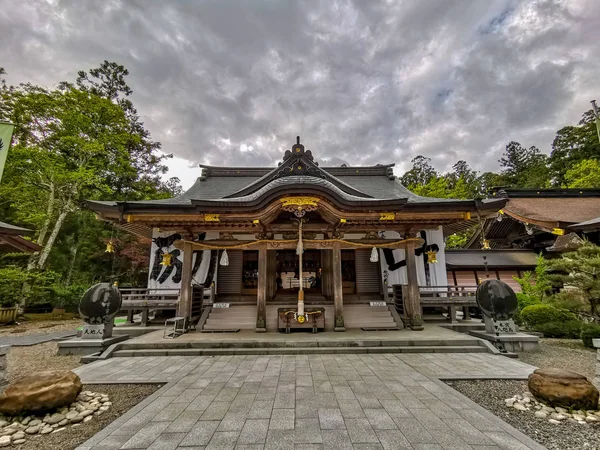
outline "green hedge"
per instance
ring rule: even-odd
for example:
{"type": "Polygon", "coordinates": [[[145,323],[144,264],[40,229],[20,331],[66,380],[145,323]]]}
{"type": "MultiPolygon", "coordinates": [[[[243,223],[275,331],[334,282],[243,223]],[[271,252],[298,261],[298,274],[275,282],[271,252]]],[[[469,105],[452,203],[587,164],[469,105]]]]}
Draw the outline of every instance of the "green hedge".
{"type": "Polygon", "coordinates": [[[593,344],[592,339],[600,339],[600,324],[594,323],[585,323],[582,327],[581,334],[581,338],[583,343],[586,347],[593,348],[593,344]]]}
{"type": "Polygon", "coordinates": [[[550,322],[539,324],[534,327],[534,331],[540,332],[544,334],[544,337],[551,338],[578,339],[581,337],[582,322],[575,320],[564,322],[550,322]]]}
{"type": "Polygon", "coordinates": [[[540,300],[534,298],[522,293],[517,293],[518,309],[520,311],[524,309],[525,307],[540,303],[540,300]]]}
{"type": "Polygon", "coordinates": [[[77,305],[86,287],[81,285],[64,286],[61,282],[58,274],[50,271],[28,271],[23,268],[14,266],[0,268],[0,305],[4,307],[9,307],[18,304],[23,304],[27,306],[31,306],[39,304],[50,304],[54,306],[63,306],[68,307],[77,305]]]}
{"type": "Polygon", "coordinates": [[[534,328],[538,325],[553,322],[564,322],[577,320],[577,316],[567,310],[559,309],[547,304],[540,303],[527,306],[522,310],[520,315],[522,322],[530,328],[534,328]]]}

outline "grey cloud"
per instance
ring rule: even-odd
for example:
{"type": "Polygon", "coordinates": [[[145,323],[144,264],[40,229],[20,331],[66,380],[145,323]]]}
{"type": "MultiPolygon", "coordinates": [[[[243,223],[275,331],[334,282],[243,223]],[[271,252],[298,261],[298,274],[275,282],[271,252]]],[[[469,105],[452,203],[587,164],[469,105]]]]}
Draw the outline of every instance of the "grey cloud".
{"type": "Polygon", "coordinates": [[[6,67],[9,83],[25,81],[51,86],[62,80],[74,79],[78,70],[95,67],[104,59],[117,61],[129,69],[134,102],[155,139],[162,142],[164,151],[197,163],[245,166],[274,165],[298,135],[324,165],[396,163],[400,170],[408,168],[411,159],[419,153],[430,157],[439,170],[447,170],[460,158],[480,170],[495,169],[504,145],[511,139],[549,151],[554,132],[565,124],[576,122],[593,97],[595,76],[599,71],[598,29],[592,19],[600,15],[600,3],[591,0],[567,2],[449,1],[441,0],[398,2],[376,1],[206,0],[202,2],[174,1],[63,1],[21,0],[16,7],[0,9],[0,66],[6,67]]]}

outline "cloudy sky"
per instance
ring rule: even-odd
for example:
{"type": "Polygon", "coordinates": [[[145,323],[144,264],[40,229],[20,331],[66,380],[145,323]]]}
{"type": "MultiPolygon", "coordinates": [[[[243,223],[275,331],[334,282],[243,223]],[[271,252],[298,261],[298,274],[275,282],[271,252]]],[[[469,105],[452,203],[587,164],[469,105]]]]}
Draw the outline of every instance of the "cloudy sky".
{"type": "Polygon", "coordinates": [[[462,158],[479,170],[495,169],[504,145],[512,139],[548,152],[555,132],[564,125],[576,123],[595,97],[600,101],[600,1],[412,0],[401,1],[349,0],[204,0],[198,1],[120,0],[0,0],[0,67],[6,68],[8,83],[32,82],[50,87],[63,80],[74,80],[78,70],[96,67],[104,60],[115,61],[129,68],[133,100],[154,139],[162,142],[165,152],[174,154],[169,175],[180,177],[187,188],[198,174],[195,164],[247,166],[275,165],[298,134],[322,164],[366,165],[395,162],[398,174],[410,167],[410,160],[418,154],[429,156],[438,170],[446,170],[462,158]]]}

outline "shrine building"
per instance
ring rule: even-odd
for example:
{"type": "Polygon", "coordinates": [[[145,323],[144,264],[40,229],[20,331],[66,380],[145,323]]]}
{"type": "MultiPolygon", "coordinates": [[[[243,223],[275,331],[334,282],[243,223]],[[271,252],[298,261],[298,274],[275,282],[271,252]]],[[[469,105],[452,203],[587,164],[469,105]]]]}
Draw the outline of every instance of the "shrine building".
{"type": "Polygon", "coordinates": [[[403,328],[422,329],[422,316],[419,291],[426,287],[443,290],[448,287],[444,241],[446,236],[497,216],[508,199],[462,200],[421,197],[406,189],[393,174],[393,165],[322,167],[298,139],[276,167],[217,167],[201,165],[201,175],[189,190],[177,197],[150,201],[89,201],[88,205],[101,220],[110,221],[152,243],[147,295],[172,294],[178,315],[187,318],[203,331],[239,329],[250,329],[261,332],[281,329],[281,313],[291,313],[293,323],[309,325],[310,314],[320,314],[320,329],[342,331],[349,328],[403,328]],[[390,296],[393,285],[403,287],[403,307],[399,315],[390,296]],[[197,290],[204,291],[202,308],[197,307],[197,290]]]}

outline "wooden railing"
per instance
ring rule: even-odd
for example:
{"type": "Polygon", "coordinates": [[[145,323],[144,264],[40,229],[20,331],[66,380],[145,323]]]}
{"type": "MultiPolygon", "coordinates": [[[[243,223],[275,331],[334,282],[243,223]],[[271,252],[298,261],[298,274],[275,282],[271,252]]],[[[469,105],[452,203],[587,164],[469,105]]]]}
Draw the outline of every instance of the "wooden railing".
{"type": "MultiPolygon", "coordinates": [[[[421,307],[442,307],[448,309],[448,320],[452,323],[457,323],[456,312],[456,308],[463,308],[465,321],[470,319],[469,307],[476,307],[477,305],[475,294],[478,286],[419,286],[419,299],[421,307]]],[[[406,298],[408,285],[394,285],[393,288],[394,301],[397,309],[400,313],[404,312],[403,302],[402,298],[406,298]]]]}
{"type": "Polygon", "coordinates": [[[150,310],[177,310],[179,303],[180,292],[179,289],[164,289],[142,288],[128,288],[124,289],[120,289],[122,300],[121,311],[128,311],[128,322],[133,323],[133,315],[135,311],[141,311],[142,315],[142,325],[147,327],[148,319],[148,314],[150,310]]]}

